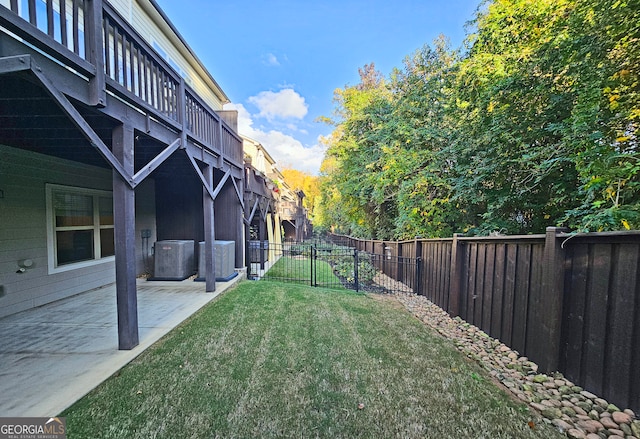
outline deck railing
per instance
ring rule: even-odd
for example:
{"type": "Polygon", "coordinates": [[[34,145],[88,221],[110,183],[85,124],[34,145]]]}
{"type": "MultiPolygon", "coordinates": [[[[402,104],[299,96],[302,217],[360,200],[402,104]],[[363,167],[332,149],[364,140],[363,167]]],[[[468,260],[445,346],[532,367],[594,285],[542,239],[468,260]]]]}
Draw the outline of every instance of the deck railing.
{"type": "MultiPolygon", "coordinates": [[[[241,138],[190,88],[176,71],[108,4],[100,0],[0,0],[0,24],[7,24],[10,31],[47,54],[90,79],[95,88],[110,91],[174,130],[186,132],[191,139],[241,167],[243,158],[241,138]],[[3,8],[9,9],[13,14],[4,13],[3,8]]],[[[94,104],[102,104],[98,98],[94,104]]]]}

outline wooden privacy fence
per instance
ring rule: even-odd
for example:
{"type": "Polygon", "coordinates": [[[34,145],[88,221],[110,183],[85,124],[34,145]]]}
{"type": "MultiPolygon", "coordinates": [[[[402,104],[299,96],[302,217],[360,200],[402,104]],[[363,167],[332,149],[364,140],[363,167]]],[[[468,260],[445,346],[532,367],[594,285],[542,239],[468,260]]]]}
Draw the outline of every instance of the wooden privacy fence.
{"type": "Polygon", "coordinates": [[[560,228],[549,227],[544,235],[469,237],[459,235],[446,239],[419,239],[397,242],[358,239],[333,234],[334,241],[376,254],[385,254],[387,258],[421,258],[421,273],[395,273],[382,267],[387,275],[408,285],[417,293],[425,296],[453,316],[459,316],[537,363],[544,372],[560,371],[570,380],[620,406],[640,410],[640,232],[618,232],[571,234],[560,228]]]}

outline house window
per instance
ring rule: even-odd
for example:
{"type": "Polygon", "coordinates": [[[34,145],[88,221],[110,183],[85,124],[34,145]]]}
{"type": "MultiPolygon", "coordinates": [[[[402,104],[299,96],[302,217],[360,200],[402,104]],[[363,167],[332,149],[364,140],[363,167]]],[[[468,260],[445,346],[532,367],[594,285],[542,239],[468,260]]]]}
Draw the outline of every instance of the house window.
{"type": "Polygon", "coordinates": [[[115,255],[114,234],[113,201],[111,192],[54,185],[47,185],[47,203],[49,254],[49,266],[54,272],[62,269],[90,265],[100,262],[115,255]]]}

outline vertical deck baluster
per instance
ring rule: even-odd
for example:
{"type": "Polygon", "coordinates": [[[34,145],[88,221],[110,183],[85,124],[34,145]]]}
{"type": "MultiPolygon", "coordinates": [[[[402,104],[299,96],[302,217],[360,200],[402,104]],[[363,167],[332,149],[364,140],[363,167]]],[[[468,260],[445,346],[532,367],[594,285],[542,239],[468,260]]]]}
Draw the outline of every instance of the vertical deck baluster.
{"type": "Polygon", "coordinates": [[[18,14],[18,0],[11,0],[10,3],[10,7],[11,11],[17,14],[18,14]]]}
{"type": "Polygon", "coordinates": [[[147,58],[146,53],[142,53],[142,80],[141,89],[144,91],[143,98],[144,102],[149,102],[149,93],[148,66],[148,62],[147,58]]]}
{"type": "Polygon", "coordinates": [[[72,29],[73,47],[74,45],[73,52],[79,55],[79,21],[78,12],[79,8],[78,4],[78,0],[72,0],[72,29]]]}
{"type": "Polygon", "coordinates": [[[207,144],[210,144],[209,136],[210,128],[211,116],[207,109],[205,112],[204,122],[203,131],[203,138],[206,140],[207,144]]]}
{"type": "Polygon", "coordinates": [[[111,66],[110,45],[110,24],[108,18],[104,16],[104,46],[105,72],[107,77],[111,77],[111,70],[112,70],[111,66]]]}
{"type": "Polygon", "coordinates": [[[165,87],[166,91],[167,111],[167,115],[172,118],[174,118],[173,109],[173,95],[174,97],[173,88],[174,84],[172,79],[174,79],[169,75],[165,74],[165,87]]]}
{"type": "Polygon", "coordinates": [[[180,91],[179,90],[180,84],[172,80],[172,97],[171,101],[173,118],[178,122],[183,122],[183,120],[181,121],[180,112],[178,103],[180,99],[179,100],[179,95],[180,91]]]}
{"type": "Polygon", "coordinates": [[[65,47],[69,48],[68,43],[67,33],[66,18],[66,0],[59,0],[60,13],[59,16],[60,21],[59,21],[61,33],[61,42],[65,47]]]}
{"type": "Polygon", "coordinates": [[[135,82],[136,75],[135,70],[135,55],[134,57],[135,46],[133,42],[133,40],[129,41],[129,54],[130,76],[131,92],[137,95],[136,91],[135,82]]]}
{"type": "Polygon", "coordinates": [[[201,110],[199,105],[195,100],[194,102],[194,106],[195,114],[193,132],[196,135],[198,135],[200,131],[200,125],[201,121],[200,120],[200,116],[201,110]]]}
{"type": "MultiPolygon", "coordinates": [[[[82,11],[82,19],[84,26],[84,51],[80,54],[84,59],[89,60],[90,56],[90,52],[92,45],[91,36],[91,32],[94,31],[93,25],[90,20],[90,16],[93,12],[87,11],[95,4],[91,3],[87,4],[81,0],[78,10],[79,20],[80,18],[80,11],[82,11]]],[[[80,32],[79,28],[77,32],[80,32]]]]}
{"type": "Polygon", "coordinates": [[[127,43],[126,34],[122,33],[122,60],[123,78],[122,85],[126,88],[128,88],[129,81],[128,80],[128,75],[127,68],[128,70],[127,48],[127,43]]]}
{"type": "Polygon", "coordinates": [[[174,82],[172,77],[170,77],[169,88],[170,93],[169,94],[169,111],[171,115],[171,117],[175,120],[177,120],[176,107],[175,103],[176,93],[175,82],[174,82]]]}
{"type": "Polygon", "coordinates": [[[189,101],[189,131],[193,132],[194,128],[195,109],[194,102],[192,98],[190,98],[189,101]]]}
{"type": "Polygon", "coordinates": [[[118,26],[114,24],[113,28],[114,32],[114,68],[113,72],[114,76],[113,78],[116,82],[120,83],[120,77],[119,46],[119,42],[120,38],[118,26]]]}
{"type": "Polygon", "coordinates": [[[195,132],[195,128],[196,120],[195,122],[196,112],[194,100],[191,96],[189,99],[189,130],[192,134],[193,133],[195,132]]]}
{"type": "Polygon", "coordinates": [[[159,87],[159,83],[157,67],[151,58],[150,63],[151,70],[150,75],[151,75],[152,95],[152,101],[151,106],[158,109],[158,101],[159,93],[158,89],[159,87]]]}
{"type": "Polygon", "coordinates": [[[189,131],[193,133],[194,132],[195,122],[195,104],[192,98],[190,98],[189,102],[190,108],[189,131]]]}
{"type": "Polygon", "coordinates": [[[34,0],[28,0],[28,9],[29,21],[32,25],[37,26],[36,5],[36,1],[34,0]]]}
{"type": "Polygon", "coordinates": [[[155,107],[158,111],[162,112],[163,102],[163,83],[162,72],[159,66],[155,64],[156,76],[156,103],[155,107]]]}
{"type": "Polygon", "coordinates": [[[198,126],[198,130],[197,134],[199,138],[204,139],[205,131],[205,123],[204,110],[202,106],[198,104],[198,115],[199,121],[198,126]]]}
{"type": "Polygon", "coordinates": [[[46,5],[47,27],[47,33],[50,37],[55,38],[54,27],[53,1],[54,0],[46,0],[46,5]]]}
{"type": "Polygon", "coordinates": [[[146,72],[147,76],[147,101],[152,107],[154,104],[154,96],[155,92],[154,77],[153,63],[146,54],[146,61],[148,65],[146,72]]]}
{"type": "Polygon", "coordinates": [[[164,70],[160,70],[160,85],[159,89],[160,93],[160,112],[168,116],[167,105],[167,97],[168,87],[166,74],[164,70]]]}
{"type": "Polygon", "coordinates": [[[165,88],[164,85],[164,76],[163,72],[160,67],[161,66],[156,65],[157,77],[157,108],[159,112],[163,113],[164,103],[165,88]]]}
{"type": "Polygon", "coordinates": [[[138,81],[137,88],[137,96],[144,100],[144,95],[143,90],[144,90],[142,77],[143,71],[144,59],[139,47],[136,47],[137,65],[137,77],[138,81]]]}

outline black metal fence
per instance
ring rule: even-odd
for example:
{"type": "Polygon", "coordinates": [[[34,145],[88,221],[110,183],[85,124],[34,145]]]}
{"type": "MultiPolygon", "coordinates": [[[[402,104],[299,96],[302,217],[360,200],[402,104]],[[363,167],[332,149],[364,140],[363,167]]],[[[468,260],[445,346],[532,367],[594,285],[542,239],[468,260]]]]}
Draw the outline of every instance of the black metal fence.
{"type": "Polygon", "coordinates": [[[296,283],[325,288],[343,288],[361,291],[386,293],[397,292],[413,292],[414,282],[419,282],[422,262],[420,258],[392,258],[383,253],[378,254],[359,250],[352,247],[323,242],[287,242],[280,244],[254,241],[250,244],[251,252],[251,263],[250,277],[296,283]],[[387,276],[387,272],[393,272],[395,277],[387,276]]]}

